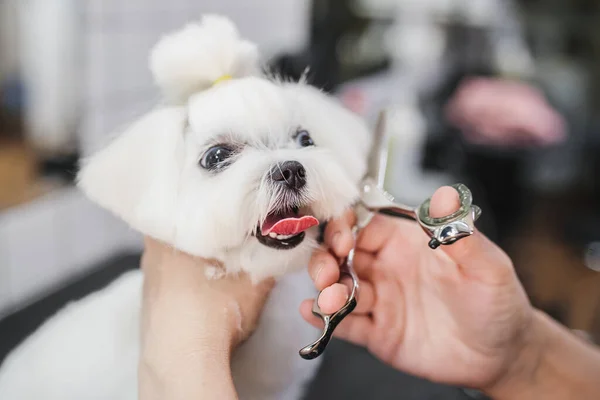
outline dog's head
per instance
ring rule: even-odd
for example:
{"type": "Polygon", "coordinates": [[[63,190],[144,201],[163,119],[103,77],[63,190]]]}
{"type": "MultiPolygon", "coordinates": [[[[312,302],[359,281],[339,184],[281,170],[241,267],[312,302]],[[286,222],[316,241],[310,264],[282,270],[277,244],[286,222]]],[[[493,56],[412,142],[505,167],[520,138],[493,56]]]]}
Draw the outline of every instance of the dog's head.
{"type": "Polygon", "coordinates": [[[85,161],[78,177],[78,184],[93,201],[115,213],[137,230],[191,254],[221,261],[228,272],[247,271],[256,279],[277,275],[305,265],[316,244],[317,224],[339,215],[356,199],[358,182],[365,171],[370,138],[363,122],[326,95],[306,84],[283,82],[257,74],[257,52],[253,45],[240,39],[234,26],[227,19],[207,15],[199,24],[191,25],[161,40],[151,54],[151,68],[158,83],[173,105],[161,107],[143,116],[105,148],[85,161]]]}

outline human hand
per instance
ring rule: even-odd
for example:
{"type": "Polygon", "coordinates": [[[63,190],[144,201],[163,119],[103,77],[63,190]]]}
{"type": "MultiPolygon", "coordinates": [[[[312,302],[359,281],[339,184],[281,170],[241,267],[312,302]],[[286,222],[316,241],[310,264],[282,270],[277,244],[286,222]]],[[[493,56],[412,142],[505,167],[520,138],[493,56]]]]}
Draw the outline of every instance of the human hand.
{"type": "MultiPolygon", "coordinates": [[[[479,232],[452,245],[433,251],[427,245],[427,237],[416,223],[377,215],[358,236],[354,265],[361,282],[357,307],[336,329],[335,336],[365,347],[384,362],[405,372],[438,382],[491,390],[531,365],[528,345],[535,315],[507,255],[479,232]],[[524,358],[528,362],[515,362],[524,358]]],[[[331,254],[322,250],[316,252],[310,263],[309,270],[317,288],[323,291],[319,299],[321,310],[326,313],[337,311],[347,299],[346,287],[336,283],[339,277],[338,260],[331,254]]],[[[355,221],[354,215],[350,213],[343,218],[332,222],[326,228],[325,241],[338,259],[345,257],[353,246],[351,228],[355,221]]],[[[458,198],[453,188],[442,188],[433,195],[430,209],[433,216],[447,215],[459,208],[458,198]]],[[[312,300],[306,300],[301,306],[301,315],[314,326],[321,327],[322,322],[311,313],[312,300]]]]}
{"type": "Polygon", "coordinates": [[[253,332],[274,281],[268,280],[254,285],[246,275],[228,276],[217,279],[207,278],[206,268],[214,266],[214,262],[190,256],[156,240],[145,238],[145,249],[141,264],[144,272],[144,286],[142,306],[142,339],[140,363],[140,388],[141,398],[191,398],[198,390],[205,396],[212,391],[223,394],[231,390],[229,364],[231,352],[253,332]],[[214,382],[225,381],[220,387],[214,382]]]}
{"type": "Polygon", "coordinates": [[[499,79],[479,78],[467,79],[459,88],[446,107],[446,115],[449,121],[461,130],[467,140],[474,143],[491,145],[503,147],[514,146],[519,147],[552,145],[561,142],[565,139],[565,124],[562,118],[547,102],[542,94],[535,89],[522,83],[499,79]]]}

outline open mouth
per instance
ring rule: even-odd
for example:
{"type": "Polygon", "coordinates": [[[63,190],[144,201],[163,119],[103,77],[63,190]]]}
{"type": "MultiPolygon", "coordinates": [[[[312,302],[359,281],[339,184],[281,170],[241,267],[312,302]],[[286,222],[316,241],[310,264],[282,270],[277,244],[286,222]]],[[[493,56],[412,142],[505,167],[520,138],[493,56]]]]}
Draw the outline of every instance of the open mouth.
{"type": "Polygon", "coordinates": [[[305,231],[319,224],[318,220],[314,216],[303,213],[297,206],[290,209],[277,210],[269,214],[259,228],[256,236],[259,242],[266,246],[277,249],[291,249],[299,245],[303,240],[305,236],[305,231]]]}

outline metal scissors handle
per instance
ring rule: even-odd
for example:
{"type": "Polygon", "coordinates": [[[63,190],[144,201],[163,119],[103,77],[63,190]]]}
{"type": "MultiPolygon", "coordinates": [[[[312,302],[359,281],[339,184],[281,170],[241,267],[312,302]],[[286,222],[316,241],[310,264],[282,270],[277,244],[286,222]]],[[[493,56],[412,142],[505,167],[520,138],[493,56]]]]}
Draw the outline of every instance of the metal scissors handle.
{"type": "MultiPolygon", "coordinates": [[[[458,192],[460,201],[460,208],[450,215],[439,218],[431,217],[429,212],[430,198],[415,208],[395,202],[393,197],[384,189],[385,174],[388,160],[388,143],[385,131],[386,114],[384,110],[380,115],[375,132],[374,145],[370,155],[368,171],[362,184],[360,201],[356,208],[358,220],[357,225],[352,229],[355,241],[360,228],[367,224],[374,213],[380,213],[392,216],[412,219],[418,222],[421,227],[430,238],[429,247],[434,250],[441,245],[449,245],[474,233],[474,224],[481,214],[481,209],[472,203],[472,195],[468,187],[460,183],[452,186],[458,192]]],[[[354,310],[357,304],[359,287],[358,279],[353,267],[355,248],[353,247],[346,259],[340,265],[340,284],[348,276],[351,280],[351,289],[346,303],[336,312],[332,314],[323,314],[318,305],[318,298],[314,300],[312,313],[323,320],[324,326],[322,335],[314,342],[299,351],[301,357],[308,360],[316,358],[323,353],[331,338],[334,330],[343,319],[354,310]]]]}
{"type": "Polygon", "coordinates": [[[429,212],[430,198],[426,200],[418,207],[414,208],[395,202],[394,198],[385,190],[385,182],[390,150],[389,146],[390,140],[387,128],[387,113],[384,109],[380,114],[375,130],[373,147],[370,154],[367,174],[362,183],[361,198],[361,203],[367,210],[377,213],[381,213],[397,217],[409,218],[417,221],[430,238],[429,245],[433,250],[441,245],[448,245],[473,234],[474,230],[474,224],[481,214],[481,209],[473,203],[472,195],[468,187],[462,184],[452,185],[459,195],[460,205],[458,210],[450,215],[439,218],[431,217],[429,212]]]}
{"type": "MultiPolygon", "coordinates": [[[[359,286],[359,282],[353,267],[353,262],[355,251],[354,246],[340,265],[340,283],[346,278],[350,278],[351,284],[350,292],[347,301],[339,310],[332,314],[326,314],[322,312],[318,304],[318,296],[313,303],[312,313],[323,321],[324,325],[322,335],[314,342],[302,348],[299,352],[301,357],[308,360],[313,359],[319,356],[323,353],[331,338],[334,330],[345,317],[354,310],[357,304],[359,286]]],[[[353,227],[353,233],[355,240],[358,230],[358,226],[353,227]]]]}
{"type": "Polygon", "coordinates": [[[360,287],[359,286],[359,281],[354,269],[354,260],[356,240],[361,229],[368,224],[374,213],[369,211],[359,203],[355,208],[357,219],[356,225],[352,229],[354,244],[348,255],[340,264],[340,278],[337,282],[344,284],[349,287],[349,292],[348,297],[344,305],[337,312],[330,314],[323,313],[318,304],[319,294],[313,303],[312,313],[323,321],[324,325],[323,331],[320,337],[314,342],[302,348],[299,353],[302,358],[309,360],[313,359],[321,355],[330,341],[334,330],[344,318],[354,310],[357,305],[360,287]]]}
{"type": "Polygon", "coordinates": [[[361,202],[369,211],[380,213],[395,217],[408,218],[417,221],[421,227],[430,238],[429,247],[435,249],[441,245],[449,245],[474,233],[475,221],[481,216],[481,209],[472,203],[472,194],[465,184],[456,184],[451,186],[458,192],[460,204],[459,209],[450,215],[438,218],[431,217],[429,211],[431,197],[415,208],[394,202],[391,196],[367,177],[363,183],[361,202]]]}

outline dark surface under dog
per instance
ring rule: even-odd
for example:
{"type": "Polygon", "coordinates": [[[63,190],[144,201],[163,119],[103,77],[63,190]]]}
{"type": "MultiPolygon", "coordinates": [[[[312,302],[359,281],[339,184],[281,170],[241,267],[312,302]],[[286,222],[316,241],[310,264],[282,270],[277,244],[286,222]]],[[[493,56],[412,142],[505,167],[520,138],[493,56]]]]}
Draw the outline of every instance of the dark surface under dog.
{"type": "MultiPolygon", "coordinates": [[[[330,400],[353,399],[453,400],[464,400],[473,399],[460,389],[436,384],[404,374],[387,367],[376,360],[365,350],[341,341],[334,340],[330,344],[325,355],[321,368],[313,382],[308,387],[305,400],[326,399],[330,400]]],[[[84,277],[74,281],[62,289],[47,297],[0,321],[0,365],[8,352],[43,323],[48,318],[68,303],[81,298],[104,287],[123,273],[139,265],[139,255],[123,255],[110,260],[84,277]]]]}

